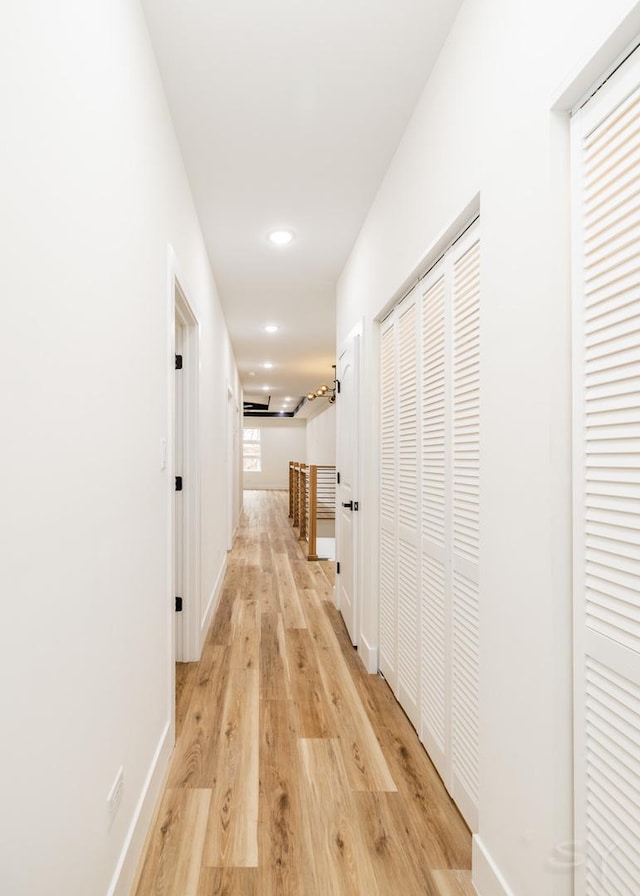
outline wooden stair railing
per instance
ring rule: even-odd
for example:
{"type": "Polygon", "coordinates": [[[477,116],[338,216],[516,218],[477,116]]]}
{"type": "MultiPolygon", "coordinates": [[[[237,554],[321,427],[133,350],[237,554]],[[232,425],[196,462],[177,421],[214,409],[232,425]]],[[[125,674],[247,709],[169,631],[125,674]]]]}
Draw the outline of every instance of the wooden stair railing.
{"type": "Polygon", "coordinates": [[[300,540],[307,540],[308,508],[308,467],[304,464],[299,464],[298,505],[298,520],[299,536],[300,540]]]}
{"type": "Polygon", "coordinates": [[[317,552],[318,522],[335,520],[336,485],[335,466],[329,465],[308,465],[291,460],[289,464],[289,514],[293,527],[297,528],[300,540],[308,543],[307,553],[309,560],[321,559],[317,552]]]}
{"type": "Polygon", "coordinates": [[[293,464],[293,478],[292,501],[292,523],[295,528],[299,528],[299,513],[300,503],[299,496],[300,474],[301,463],[295,462],[293,464]]]}
{"type": "Polygon", "coordinates": [[[297,464],[293,461],[289,461],[289,518],[293,520],[294,514],[294,501],[295,479],[296,473],[295,468],[297,464]]]}
{"type": "Polygon", "coordinates": [[[308,559],[319,559],[317,547],[318,522],[323,521],[335,521],[336,499],[336,478],[334,465],[312,465],[310,469],[309,532],[309,544],[308,559]]]}

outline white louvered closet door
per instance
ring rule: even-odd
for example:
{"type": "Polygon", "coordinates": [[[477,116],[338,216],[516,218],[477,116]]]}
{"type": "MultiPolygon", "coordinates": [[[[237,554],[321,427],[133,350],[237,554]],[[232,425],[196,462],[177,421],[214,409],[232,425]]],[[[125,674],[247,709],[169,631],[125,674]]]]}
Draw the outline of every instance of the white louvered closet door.
{"type": "Polygon", "coordinates": [[[420,737],[443,780],[449,780],[450,702],[450,623],[449,590],[450,564],[447,559],[447,546],[449,542],[449,494],[447,467],[450,451],[447,368],[446,359],[446,330],[445,311],[449,301],[450,290],[445,281],[445,261],[439,263],[421,283],[422,365],[422,521],[421,662],[421,716],[420,737]]]}
{"type": "Polygon", "coordinates": [[[470,827],[476,831],[478,818],[479,609],[480,267],[479,223],[473,223],[380,327],[380,357],[381,476],[380,485],[380,667],[470,827]]]}
{"type": "Polygon", "coordinates": [[[480,256],[479,229],[476,223],[453,248],[452,310],[453,360],[452,393],[452,565],[451,752],[452,795],[470,826],[477,830],[479,719],[479,521],[480,427],[480,256]]]}
{"type": "Polygon", "coordinates": [[[418,456],[420,437],[418,397],[418,355],[420,344],[417,324],[418,308],[414,291],[398,309],[396,325],[397,334],[397,501],[398,536],[397,547],[398,691],[398,700],[415,726],[419,726],[420,625],[419,522],[420,488],[418,456]]]}
{"type": "Polygon", "coordinates": [[[395,316],[382,323],[380,335],[380,557],[379,561],[380,607],[379,667],[392,689],[396,692],[398,680],[397,650],[397,477],[396,435],[397,419],[397,373],[395,316]]]}
{"type": "Polygon", "coordinates": [[[572,119],[572,162],[574,177],[574,472],[575,740],[575,837],[587,852],[576,868],[576,896],[636,896],[640,890],[640,74],[640,55],[637,51],[572,119]]]}

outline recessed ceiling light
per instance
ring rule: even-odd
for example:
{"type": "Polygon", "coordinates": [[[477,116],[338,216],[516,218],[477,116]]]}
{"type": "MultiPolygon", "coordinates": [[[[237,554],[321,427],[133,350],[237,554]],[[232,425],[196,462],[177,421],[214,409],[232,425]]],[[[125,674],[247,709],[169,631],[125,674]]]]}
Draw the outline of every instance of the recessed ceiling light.
{"type": "Polygon", "coordinates": [[[278,331],[278,326],[271,324],[264,327],[265,331],[269,333],[274,333],[278,331]]]}
{"type": "Polygon", "coordinates": [[[268,391],[270,387],[267,385],[266,385],[262,387],[263,391],[268,391]]]}
{"type": "Polygon", "coordinates": [[[264,361],[263,366],[265,369],[271,369],[273,366],[274,365],[270,362],[265,362],[264,361]]]}
{"type": "Polygon", "coordinates": [[[277,246],[285,246],[291,243],[294,239],[294,235],[292,231],[284,229],[271,231],[269,234],[269,239],[271,243],[277,246]]]}

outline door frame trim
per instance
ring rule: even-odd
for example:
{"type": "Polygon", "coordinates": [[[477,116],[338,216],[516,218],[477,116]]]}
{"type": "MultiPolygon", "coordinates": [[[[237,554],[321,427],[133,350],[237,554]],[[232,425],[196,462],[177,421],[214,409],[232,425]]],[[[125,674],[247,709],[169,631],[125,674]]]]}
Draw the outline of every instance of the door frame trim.
{"type": "MultiPolygon", "coordinates": [[[[175,675],[176,653],[173,592],[175,545],[174,540],[175,378],[175,321],[177,316],[184,327],[184,365],[182,371],[185,384],[183,416],[184,426],[183,451],[183,503],[184,509],[183,532],[183,632],[182,661],[196,661],[200,658],[201,644],[200,615],[201,607],[200,580],[200,529],[201,523],[199,441],[199,355],[200,327],[198,319],[188,298],[178,260],[173,248],[169,245],[167,286],[168,298],[168,413],[167,490],[169,506],[168,559],[168,577],[172,667],[175,675]]],[[[173,704],[175,685],[172,681],[171,699],[173,704]]]]}
{"type": "Polygon", "coordinates": [[[231,551],[235,532],[235,502],[237,475],[238,453],[236,449],[237,434],[236,427],[238,423],[239,405],[230,383],[227,382],[227,401],[226,405],[227,429],[226,463],[227,467],[227,487],[226,530],[227,552],[231,551]]]}

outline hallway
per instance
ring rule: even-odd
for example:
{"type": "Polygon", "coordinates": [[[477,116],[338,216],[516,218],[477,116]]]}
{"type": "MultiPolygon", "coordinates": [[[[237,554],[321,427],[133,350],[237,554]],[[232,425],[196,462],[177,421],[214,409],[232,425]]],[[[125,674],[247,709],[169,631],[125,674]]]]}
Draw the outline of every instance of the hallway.
{"type": "Polygon", "coordinates": [[[360,896],[386,896],[399,891],[405,896],[470,896],[471,837],[422,748],[415,733],[381,677],[368,676],[350,644],[340,616],[332,602],[333,563],[306,562],[287,516],[286,492],[244,492],[244,510],[228,566],[220,602],[199,664],[180,665],[177,677],[176,744],[160,809],[148,838],[132,896],[360,896]]]}

